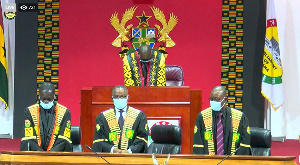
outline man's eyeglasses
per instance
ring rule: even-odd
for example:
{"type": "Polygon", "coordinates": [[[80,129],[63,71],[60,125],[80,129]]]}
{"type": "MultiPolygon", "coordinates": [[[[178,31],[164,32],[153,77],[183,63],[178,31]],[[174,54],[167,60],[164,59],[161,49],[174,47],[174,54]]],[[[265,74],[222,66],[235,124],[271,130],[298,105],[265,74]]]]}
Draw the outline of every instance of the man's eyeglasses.
{"type": "Polygon", "coordinates": [[[112,99],[127,99],[129,97],[125,95],[120,95],[122,96],[112,96],[112,99]]]}

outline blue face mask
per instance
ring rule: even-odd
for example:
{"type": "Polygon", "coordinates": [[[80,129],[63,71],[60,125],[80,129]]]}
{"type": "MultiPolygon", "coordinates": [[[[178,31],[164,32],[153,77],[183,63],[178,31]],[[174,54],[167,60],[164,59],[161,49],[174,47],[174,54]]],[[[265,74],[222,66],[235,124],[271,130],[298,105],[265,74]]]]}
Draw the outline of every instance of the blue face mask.
{"type": "Polygon", "coordinates": [[[221,103],[225,98],[224,96],[223,100],[219,101],[221,102],[215,101],[210,101],[210,105],[213,110],[216,111],[220,111],[225,104],[225,102],[222,106],[221,103]]]}
{"type": "Polygon", "coordinates": [[[54,101],[47,103],[47,104],[40,100],[40,105],[41,105],[43,109],[52,109],[50,108],[54,105],[54,101]]]}
{"type": "Polygon", "coordinates": [[[113,99],[114,105],[117,109],[122,109],[126,107],[127,105],[127,98],[116,98],[118,99],[113,99]]]}

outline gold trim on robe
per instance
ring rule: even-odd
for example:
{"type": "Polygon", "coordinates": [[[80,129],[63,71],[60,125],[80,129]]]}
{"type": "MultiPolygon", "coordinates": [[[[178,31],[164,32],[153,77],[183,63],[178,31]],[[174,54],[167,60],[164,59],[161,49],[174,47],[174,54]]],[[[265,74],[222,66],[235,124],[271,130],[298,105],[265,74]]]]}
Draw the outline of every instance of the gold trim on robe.
{"type": "Polygon", "coordinates": [[[115,131],[117,135],[117,139],[114,141],[113,142],[114,146],[118,148],[118,145],[121,139],[121,145],[120,149],[125,150],[129,149],[128,148],[128,143],[129,139],[125,136],[127,128],[128,130],[132,130],[133,125],[135,122],[137,117],[140,112],[140,111],[134,108],[130,107],[128,107],[128,109],[126,113],[126,118],[125,118],[122,132],[122,136],[121,133],[121,131],[118,123],[114,109],[110,109],[104,112],[103,113],[104,116],[107,122],[111,133],[115,131]]]}

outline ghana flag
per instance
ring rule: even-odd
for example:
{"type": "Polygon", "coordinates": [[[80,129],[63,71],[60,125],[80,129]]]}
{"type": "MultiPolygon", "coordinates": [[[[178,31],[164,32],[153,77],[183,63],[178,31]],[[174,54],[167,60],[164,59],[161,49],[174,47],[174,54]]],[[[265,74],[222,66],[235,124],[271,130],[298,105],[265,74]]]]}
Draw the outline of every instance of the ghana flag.
{"type": "Polygon", "coordinates": [[[5,110],[7,109],[8,97],[8,82],[7,65],[5,48],[4,35],[2,27],[2,20],[1,18],[0,31],[0,67],[0,107],[2,110],[2,106],[5,110]]]}
{"type": "Polygon", "coordinates": [[[277,27],[277,22],[275,14],[275,8],[274,1],[272,0],[268,0],[267,4],[268,4],[267,20],[266,29],[265,44],[263,60],[262,79],[262,87],[261,92],[264,97],[269,101],[274,110],[278,109],[283,105],[284,101],[283,97],[282,76],[282,67],[280,55],[279,43],[277,27]]]}

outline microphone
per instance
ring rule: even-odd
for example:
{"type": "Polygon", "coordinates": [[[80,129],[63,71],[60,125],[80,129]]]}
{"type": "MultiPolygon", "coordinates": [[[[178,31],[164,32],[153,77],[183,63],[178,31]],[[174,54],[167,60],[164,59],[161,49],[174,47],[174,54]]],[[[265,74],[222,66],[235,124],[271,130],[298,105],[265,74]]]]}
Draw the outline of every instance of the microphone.
{"type": "Polygon", "coordinates": [[[27,151],[30,151],[30,144],[28,140],[27,145],[27,151]]]}
{"type": "Polygon", "coordinates": [[[221,164],[221,163],[230,157],[237,152],[240,148],[238,148],[229,155],[219,162],[217,165],[221,164]]]}
{"type": "Polygon", "coordinates": [[[96,153],[98,152],[94,152],[90,146],[86,145],[85,146],[85,147],[94,153],[99,157],[101,158],[110,165],[111,165],[108,161],[101,156],[96,153]]]}

